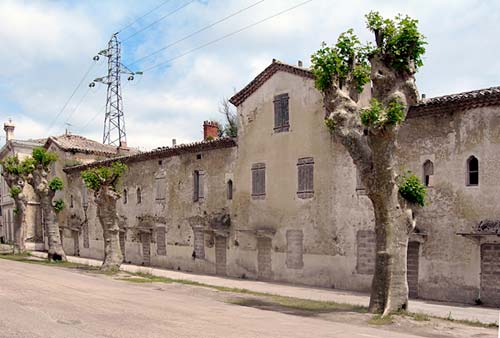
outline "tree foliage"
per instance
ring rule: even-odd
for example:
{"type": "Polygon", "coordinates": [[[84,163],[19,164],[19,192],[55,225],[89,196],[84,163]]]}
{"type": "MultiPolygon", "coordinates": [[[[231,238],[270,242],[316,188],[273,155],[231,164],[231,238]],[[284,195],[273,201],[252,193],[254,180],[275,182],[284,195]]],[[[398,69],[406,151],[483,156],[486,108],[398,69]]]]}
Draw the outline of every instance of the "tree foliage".
{"type": "Polygon", "coordinates": [[[127,169],[127,166],[121,162],[113,162],[111,166],[105,166],[94,168],[88,169],[82,172],[81,176],[85,183],[88,188],[92,190],[97,191],[103,186],[110,186],[114,192],[119,193],[119,189],[118,188],[120,179],[123,175],[127,169]]]}
{"type": "Polygon", "coordinates": [[[351,29],[340,35],[335,45],[330,47],[323,41],[320,49],[312,55],[312,71],[315,76],[315,81],[316,87],[323,92],[335,82],[341,88],[348,82],[353,82],[358,92],[361,92],[364,85],[370,81],[370,67],[368,61],[368,56],[371,49],[371,45],[362,45],[351,29]]]}
{"type": "Polygon", "coordinates": [[[34,161],[30,156],[22,161],[20,161],[17,155],[13,156],[7,157],[4,161],[0,162],[3,168],[4,172],[16,176],[23,177],[31,173],[34,169],[34,161]]]}
{"type": "Polygon", "coordinates": [[[413,19],[408,16],[399,15],[393,20],[383,18],[379,12],[373,11],[366,15],[367,26],[375,35],[377,46],[377,50],[373,51],[384,55],[384,61],[394,69],[412,71],[408,68],[409,64],[414,63],[415,71],[423,65],[422,57],[425,52],[425,38],[418,30],[418,20],[413,19]]]}
{"type": "Polygon", "coordinates": [[[385,107],[381,102],[374,98],[370,102],[370,107],[362,109],[360,117],[362,124],[366,127],[372,127],[388,125],[395,125],[402,122],[405,117],[405,111],[406,107],[401,101],[396,99],[390,101],[385,107]]]}
{"type": "Polygon", "coordinates": [[[22,189],[18,186],[14,186],[10,188],[9,193],[12,198],[16,198],[20,194],[22,193],[22,189]]]}
{"type": "Polygon", "coordinates": [[[426,197],[427,189],[417,176],[410,171],[407,171],[406,173],[398,178],[398,186],[400,195],[406,200],[411,203],[418,204],[416,205],[424,206],[426,197]]]}
{"type": "Polygon", "coordinates": [[[53,192],[63,190],[64,186],[63,180],[58,177],[54,177],[49,183],[49,187],[53,192]]]}
{"type": "Polygon", "coordinates": [[[56,153],[47,151],[45,148],[41,147],[37,147],[33,149],[32,153],[32,157],[34,160],[36,164],[41,165],[45,168],[47,168],[53,163],[57,161],[58,157],[56,153]]]}
{"type": "Polygon", "coordinates": [[[65,203],[64,200],[60,199],[58,199],[53,201],[53,206],[54,210],[56,213],[60,213],[64,208],[65,207],[65,203]]]}

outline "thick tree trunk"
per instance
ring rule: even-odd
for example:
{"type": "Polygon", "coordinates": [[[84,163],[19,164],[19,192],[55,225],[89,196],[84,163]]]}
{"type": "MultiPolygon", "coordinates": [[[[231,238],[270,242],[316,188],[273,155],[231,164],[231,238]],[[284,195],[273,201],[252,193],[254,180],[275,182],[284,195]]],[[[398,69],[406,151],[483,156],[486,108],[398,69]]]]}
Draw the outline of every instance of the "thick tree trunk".
{"type": "Polygon", "coordinates": [[[48,241],[48,259],[57,261],[59,260],[66,261],[67,259],[62,244],[59,225],[56,220],[55,213],[52,204],[55,194],[56,193],[49,188],[48,173],[41,165],[38,165],[33,172],[28,178],[28,182],[33,188],[39,199],[41,208],[43,212],[46,225],[48,241]]]}
{"type": "Polygon", "coordinates": [[[40,202],[41,207],[43,211],[47,230],[48,242],[49,247],[48,250],[48,260],[60,261],[59,260],[65,261],[67,260],[62,244],[60,230],[58,223],[56,222],[55,215],[52,205],[53,193],[51,194],[39,194],[40,202]]]}
{"type": "Polygon", "coordinates": [[[26,213],[27,209],[28,201],[23,191],[26,182],[23,178],[13,174],[8,173],[4,171],[2,174],[10,190],[14,188],[18,188],[22,192],[17,195],[11,197],[14,201],[15,209],[13,220],[14,226],[14,253],[20,253],[24,252],[25,248],[26,219],[26,213]]]}
{"type": "MultiPolygon", "coordinates": [[[[341,89],[334,84],[324,94],[324,102],[327,113],[327,118],[334,122],[333,134],[344,146],[349,153],[361,175],[361,179],[374,208],[376,240],[376,264],[370,303],[370,311],[386,315],[392,312],[407,309],[408,301],[408,288],[406,274],[406,261],[408,238],[414,224],[411,210],[400,199],[396,180],[395,161],[399,126],[389,124],[366,127],[361,124],[360,116],[361,110],[352,94],[352,88],[348,87],[341,89]]],[[[396,99],[405,105],[406,109],[417,101],[418,95],[412,73],[400,74],[386,66],[378,56],[371,58],[372,69],[373,97],[384,105],[396,99]]]]}
{"type": "Polygon", "coordinates": [[[103,263],[101,267],[102,270],[118,270],[123,260],[123,256],[121,250],[119,238],[119,233],[120,231],[118,223],[118,217],[116,209],[116,202],[119,197],[119,195],[106,186],[103,186],[99,191],[95,193],[95,199],[97,206],[97,214],[103,229],[104,243],[104,249],[105,255],[103,263]]]}
{"type": "Polygon", "coordinates": [[[16,209],[14,216],[14,244],[15,242],[14,251],[16,253],[23,253],[25,250],[26,219],[27,202],[23,194],[21,194],[15,198],[14,197],[14,201],[16,209]]]}

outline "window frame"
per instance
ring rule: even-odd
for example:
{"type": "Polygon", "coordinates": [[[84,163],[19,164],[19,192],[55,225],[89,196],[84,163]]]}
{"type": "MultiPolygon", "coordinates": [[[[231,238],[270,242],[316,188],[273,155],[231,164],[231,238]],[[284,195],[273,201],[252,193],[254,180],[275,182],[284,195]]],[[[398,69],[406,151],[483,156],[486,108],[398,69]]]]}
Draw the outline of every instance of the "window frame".
{"type": "Polygon", "coordinates": [[[136,192],[136,204],[142,204],[142,189],[139,187],[137,187],[136,192]]]}
{"type": "Polygon", "coordinates": [[[230,178],[227,182],[227,200],[232,200],[233,198],[233,180],[231,179],[230,178]]]}
{"type": "Polygon", "coordinates": [[[314,197],[314,161],[313,157],[306,157],[302,158],[299,158],[297,164],[297,194],[298,198],[303,199],[308,199],[314,197]]]}
{"type": "Polygon", "coordinates": [[[480,171],[479,160],[476,156],[472,155],[470,156],[469,156],[466,162],[466,186],[471,187],[475,187],[479,186],[480,178],[480,171]],[[477,163],[477,170],[471,170],[471,161],[473,161],[474,159],[477,163]],[[476,174],[477,176],[476,181],[477,179],[477,183],[471,183],[471,174],[476,174]]]}
{"type": "Polygon", "coordinates": [[[256,163],[252,165],[251,172],[251,195],[253,200],[261,199],[265,199],[266,195],[266,167],[265,163],[256,163]]]}
{"type": "Polygon", "coordinates": [[[205,197],[204,190],[204,176],[205,174],[203,170],[194,170],[193,173],[193,202],[199,202],[203,201],[205,197]]]}
{"type": "Polygon", "coordinates": [[[290,116],[289,101],[289,97],[288,93],[285,93],[274,96],[273,104],[274,106],[274,127],[273,129],[275,133],[288,132],[290,127],[290,116]]]}
{"type": "Polygon", "coordinates": [[[434,162],[429,159],[428,159],[423,163],[422,167],[423,173],[423,182],[426,187],[432,187],[433,185],[432,178],[434,175],[434,162]],[[426,168],[430,168],[430,173],[427,172],[426,168]],[[425,165],[429,163],[431,165],[428,167],[425,165]]]}

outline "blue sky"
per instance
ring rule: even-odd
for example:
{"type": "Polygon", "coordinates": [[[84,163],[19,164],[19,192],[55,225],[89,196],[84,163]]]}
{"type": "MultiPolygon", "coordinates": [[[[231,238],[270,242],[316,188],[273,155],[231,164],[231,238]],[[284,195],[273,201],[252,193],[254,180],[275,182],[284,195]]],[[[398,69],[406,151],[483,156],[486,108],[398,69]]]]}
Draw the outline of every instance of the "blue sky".
{"type": "MultiPolygon", "coordinates": [[[[202,120],[222,118],[217,109],[221,98],[230,96],[245,85],[275,58],[293,64],[302,59],[307,67],[310,56],[323,41],[333,43],[340,32],[353,27],[362,40],[371,40],[371,34],[365,29],[364,14],[375,9],[387,16],[403,13],[419,19],[421,30],[427,37],[428,43],[424,66],[417,76],[418,89],[429,97],[500,85],[500,44],[498,38],[500,31],[500,1],[450,0],[431,1],[427,0],[392,1],[388,0],[354,0],[348,1],[315,0],[274,19],[147,72],[135,82],[122,82],[129,145],[146,149],[167,145],[175,138],[180,142],[198,141],[202,135],[202,120]]],[[[92,63],[92,58],[99,50],[104,49],[112,33],[125,26],[164,1],[101,0],[77,1],[63,0],[41,1],[1,0],[0,5],[0,63],[3,69],[0,78],[0,117],[3,121],[10,117],[16,124],[16,138],[36,138],[63,133],[68,122],[72,132],[98,140],[102,139],[106,87],[99,85],[89,90],[88,84],[93,78],[105,75],[105,63],[103,59],[92,67],[88,77],[59,117],[55,119],[75,87],[92,63]]],[[[128,64],[217,20],[252,4],[258,0],[196,0],[171,16],[125,42],[123,46],[123,63],[128,64]]],[[[172,47],[153,57],[132,65],[135,70],[145,69],[175,57],[198,46],[299,3],[304,0],[265,0],[249,10],[172,47]]],[[[119,34],[122,40],[190,0],[171,0],[119,34]]]]}

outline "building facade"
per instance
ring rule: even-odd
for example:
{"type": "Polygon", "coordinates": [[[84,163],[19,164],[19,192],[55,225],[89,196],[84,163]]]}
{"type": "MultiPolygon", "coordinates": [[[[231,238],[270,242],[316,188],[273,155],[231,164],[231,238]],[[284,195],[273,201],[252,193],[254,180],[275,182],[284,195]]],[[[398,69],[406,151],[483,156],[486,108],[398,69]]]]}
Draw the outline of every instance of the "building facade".
{"type": "MultiPolygon", "coordinates": [[[[123,179],[122,197],[118,202],[121,246],[126,262],[196,272],[362,291],[370,289],[374,269],[375,251],[374,218],[371,202],[365,194],[352,161],[345,149],[332,136],[324,125],[324,111],[321,93],[315,89],[313,76],[309,70],[275,61],[230,100],[237,108],[239,124],[237,140],[208,138],[203,142],[157,149],[150,152],[66,168],[68,187],[64,197],[72,203],[65,215],[64,247],[67,253],[96,258],[103,258],[103,237],[91,194],[84,186],[80,176],[82,170],[120,160],[127,164],[129,168],[123,179]]],[[[398,161],[401,172],[409,170],[420,175],[429,188],[428,205],[418,212],[417,228],[410,238],[408,253],[408,280],[411,297],[469,303],[480,302],[500,306],[500,218],[498,165],[500,161],[500,87],[424,100],[411,109],[400,133],[398,161]]],[[[368,103],[368,89],[359,100],[368,103]]],[[[205,129],[215,126],[205,124],[205,129]]]]}

